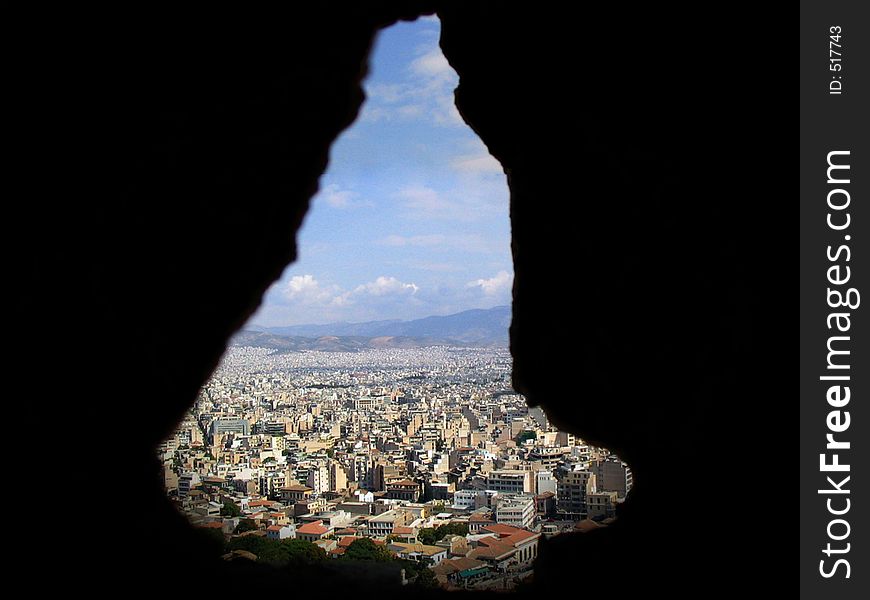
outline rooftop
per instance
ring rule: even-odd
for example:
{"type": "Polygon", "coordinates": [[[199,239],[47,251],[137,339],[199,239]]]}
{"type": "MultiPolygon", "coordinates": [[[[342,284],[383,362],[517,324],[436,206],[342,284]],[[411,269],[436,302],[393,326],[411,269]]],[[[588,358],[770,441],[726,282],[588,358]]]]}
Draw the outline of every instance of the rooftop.
{"type": "Polygon", "coordinates": [[[297,534],[318,535],[322,535],[326,534],[330,530],[321,524],[324,522],[318,520],[310,523],[303,525],[297,529],[297,534]]]}

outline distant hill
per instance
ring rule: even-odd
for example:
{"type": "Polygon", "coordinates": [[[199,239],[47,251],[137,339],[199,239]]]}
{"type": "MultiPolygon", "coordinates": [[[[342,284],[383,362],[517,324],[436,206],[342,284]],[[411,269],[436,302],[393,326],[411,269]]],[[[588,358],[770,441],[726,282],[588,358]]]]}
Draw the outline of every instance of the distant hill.
{"type": "Polygon", "coordinates": [[[437,345],[507,346],[511,315],[511,307],[501,306],[490,309],[475,309],[445,316],[434,316],[408,321],[394,320],[374,321],[362,323],[342,323],[319,325],[302,325],[262,328],[250,328],[239,333],[232,339],[232,344],[271,348],[285,352],[306,350],[341,351],[357,351],[368,348],[410,348],[437,345]]]}

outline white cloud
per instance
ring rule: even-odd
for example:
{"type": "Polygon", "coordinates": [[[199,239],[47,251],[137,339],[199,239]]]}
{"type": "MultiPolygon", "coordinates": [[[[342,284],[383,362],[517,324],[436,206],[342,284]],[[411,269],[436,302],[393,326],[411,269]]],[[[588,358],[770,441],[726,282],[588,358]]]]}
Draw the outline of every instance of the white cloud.
{"type": "Polygon", "coordinates": [[[400,84],[372,83],[366,86],[366,94],[369,100],[378,101],[391,104],[405,100],[408,96],[409,91],[407,87],[400,84]]]}
{"type": "Polygon", "coordinates": [[[264,304],[269,310],[261,312],[260,318],[262,322],[306,323],[333,322],[340,320],[371,319],[385,314],[390,315],[408,307],[420,305],[416,294],[420,289],[416,284],[403,282],[392,276],[382,276],[349,290],[336,285],[324,285],[311,274],[295,275],[274,289],[275,297],[264,304]]]}
{"type": "Polygon", "coordinates": [[[490,297],[503,294],[511,289],[513,278],[511,274],[506,271],[500,271],[494,277],[487,279],[480,279],[468,283],[466,287],[471,288],[479,288],[482,292],[484,296],[490,297]]]}
{"type": "Polygon", "coordinates": [[[467,269],[463,266],[452,263],[436,263],[428,262],[412,261],[407,264],[413,268],[424,271],[438,273],[454,273],[461,272],[467,269]]]}
{"type": "Polygon", "coordinates": [[[466,125],[459,112],[456,106],[452,88],[442,91],[434,96],[434,102],[435,106],[432,110],[432,117],[435,123],[439,125],[450,126],[464,126],[466,125]]]}
{"type": "Polygon", "coordinates": [[[502,166],[491,154],[483,154],[479,155],[470,155],[458,156],[452,161],[451,166],[460,172],[472,174],[485,174],[483,175],[496,174],[500,175],[504,173],[502,166]]]}
{"type": "Polygon", "coordinates": [[[383,246],[401,248],[433,248],[439,251],[457,251],[476,254],[501,254],[510,246],[506,241],[502,244],[476,233],[461,233],[449,234],[435,233],[431,234],[405,236],[396,234],[392,234],[378,240],[374,243],[383,246]]]}
{"type": "Polygon", "coordinates": [[[358,194],[350,190],[344,189],[335,184],[329,184],[320,191],[317,197],[321,199],[331,207],[339,209],[346,209],[367,206],[372,206],[371,202],[357,200],[358,194]]]}
{"type": "Polygon", "coordinates": [[[405,119],[413,119],[421,117],[424,113],[424,106],[420,104],[409,104],[401,106],[396,109],[399,117],[405,119]]]}
{"type": "Polygon", "coordinates": [[[432,234],[428,235],[408,236],[390,235],[377,242],[381,245],[396,247],[429,247],[443,245],[446,240],[446,236],[439,234],[432,234]]]}
{"type": "Polygon", "coordinates": [[[422,216],[430,216],[442,215],[454,210],[454,205],[433,189],[425,186],[410,186],[402,189],[396,195],[402,202],[404,207],[422,216]]]}
{"type": "Polygon", "coordinates": [[[404,283],[393,277],[380,276],[374,281],[358,286],[354,291],[355,294],[365,294],[373,296],[400,295],[414,295],[419,289],[417,285],[413,283],[404,283]]]}
{"type": "Polygon", "coordinates": [[[286,299],[296,303],[310,304],[317,303],[322,303],[330,300],[332,296],[331,291],[323,288],[317,280],[309,274],[293,276],[283,288],[283,294],[286,299]]]}
{"type": "Polygon", "coordinates": [[[428,78],[442,78],[451,76],[454,73],[447,60],[441,51],[440,48],[436,47],[415,59],[410,65],[411,72],[418,76],[428,78]]]}
{"type": "Polygon", "coordinates": [[[367,100],[362,110],[361,120],[367,122],[385,122],[425,120],[432,124],[442,126],[456,126],[464,124],[455,106],[453,91],[457,84],[458,78],[433,38],[416,49],[418,56],[406,65],[404,80],[396,83],[370,82],[365,85],[367,100]]]}

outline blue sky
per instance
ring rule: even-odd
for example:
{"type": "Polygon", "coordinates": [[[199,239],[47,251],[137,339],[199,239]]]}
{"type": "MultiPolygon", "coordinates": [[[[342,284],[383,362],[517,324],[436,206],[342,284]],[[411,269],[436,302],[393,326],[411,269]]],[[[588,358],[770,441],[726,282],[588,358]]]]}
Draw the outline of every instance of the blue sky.
{"type": "Polygon", "coordinates": [[[333,145],[327,170],[298,237],[299,258],[267,292],[262,306],[250,322],[262,326],[416,318],[509,304],[513,273],[510,252],[508,189],[502,169],[473,131],[462,121],[454,105],[453,92],[459,81],[438,47],[440,24],[435,17],[400,23],[382,32],[376,43],[365,83],[366,99],[358,119],[333,145]]]}

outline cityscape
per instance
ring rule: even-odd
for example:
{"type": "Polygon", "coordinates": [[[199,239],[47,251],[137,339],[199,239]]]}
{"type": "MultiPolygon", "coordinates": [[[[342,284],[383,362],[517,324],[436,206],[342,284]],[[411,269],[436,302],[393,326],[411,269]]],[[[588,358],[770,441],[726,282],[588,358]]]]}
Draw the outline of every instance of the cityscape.
{"type": "Polygon", "coordinates": [[[632,486],[632,470],[616,456],[552,426],[541,409],[532,407],[511,386],[512,359],[508,346],[513,281],[508,190],[503,168],[459,115],[453,98],[460,79],[439,49],[440,20],[430,17],[392,26],[377,37],[365,82],[366,101],[353,125],[330,149],[330,163],[298,238],[300,256],[266,292],[259,310],[233,339],[221,363],[173,434],[158,447],[166,494],[200,534],[211,536],[226,561],[246,561],[293,569],[363,565],[368,573],[377,561],[392,582],[441,589],[513,590],[532,582],[541,541],[558,535],[582,535],[609,526],[632,486]]]}
{"type": "Polygon", "coordinates": [[[195,527],[207,530],[225,545],[224,558],[293,566],[331,560],[373,560],[397,563],[402,583],[449,589],[512,589],[531,577],[540,539],[607,528],[632,485],[631,469],[615,455],[551,426],[542,410],[528,407],[524,398],[510,388],[511,357],[507,348],[437,345],[414,348],[369,348],[353,352],[300,351],[283,353],[269,348],[232,345],[177,430],[158,449],[167,496],[195,527]]]}

